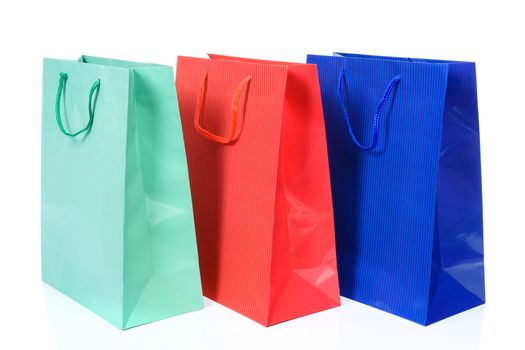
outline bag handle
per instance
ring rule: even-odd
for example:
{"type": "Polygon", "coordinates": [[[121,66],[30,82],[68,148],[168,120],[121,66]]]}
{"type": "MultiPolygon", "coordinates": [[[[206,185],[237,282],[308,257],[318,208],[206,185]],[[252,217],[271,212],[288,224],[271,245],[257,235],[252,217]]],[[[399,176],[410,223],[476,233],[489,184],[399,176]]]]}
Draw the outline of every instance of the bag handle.
{"type": "Polygon", "coordinates": [[[88,104],[89,120],[85,127],[78,131],[72,133],[65,130],[62,120],[61,115],[61,101],[63,89],[68,78],[68,74],[64,72],[60,72],[60,76],[56,98],[55,108],[55,112],[56,120],[58,127],[63,134],[70,137],[74,137],[82,133],[87,132],[91,129],[93,123],[94,115],[94,107],[93,96],[99,91],[100,87],[100,79],[96,80],[93,84],[90,90],[88,104]]]}
{"type": "Polygon", "coordinates": [[[197,97],[196,107],[194,117],[194,127],[198,133],[210,140],[222,144],[228,144],[236,140],[239,135],[236,135],[238,116],[238,110],[239,98],[246,89],[251,80],[251,76],[247,76],[238,86],[233,95],[231,107],[231,123],[229,135],[226,137],[217,135],[203,128],[200,124],[201,113],[203,108],[206,89],[208,72],[206,70],[203,75],[197,97]]]}
{"type": "Polygon", "coordinates": [[[360,143],[357,139],[353,131],[350,121],[349,114],[346,108],[343,98],[343,83],[345,76],[345,71],[346,70],[342,69],[339,74],[338,85],[338,98],[340,106],[342,110],[347,127],[349,133],[353,141],[360,149],[365,150],[372,150],[376,147],[378,143],[379,129],[381,123],[382,113],[383,108],[392,93],[393,89],[399,84],[400,80],[400,75],[395,76],[389,83],[387,87],[384,92],[383,96],[378,105],[375,113],[373,125],[373,138],[371,146],[366,146],[360,143]]]}

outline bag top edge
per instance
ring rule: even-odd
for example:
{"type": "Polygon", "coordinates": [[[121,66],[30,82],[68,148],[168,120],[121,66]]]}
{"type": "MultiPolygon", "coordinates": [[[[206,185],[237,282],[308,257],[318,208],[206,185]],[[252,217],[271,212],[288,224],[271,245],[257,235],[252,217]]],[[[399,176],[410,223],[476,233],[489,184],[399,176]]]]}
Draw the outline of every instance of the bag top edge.
{"type": "Polygon", "coordinates": [[[304,66],[308,66],[313,65],[309,63],[277,61],[261,59],[247,58],[232,56],[213,54],[209,54],[210,57],[196,57],[179,55],[177,58],[180,59],[191,59],[210,62],[213,61],[221,61],[235,63],[251,65],[257,65],[275,67],[283,67],[304,66]]]}
{"type": "Polygon", "coordinates": [[[333,59],[342,58],[346,58],[366,60],[373,60],[389,62],[402,62],[418,64],[441,64],[445,65],[450,64],[476,64],[472,61],[465,61],[449,60],[437,59],[415,58],[409,57],[387,56],[376,55],[358,54],[338,52],[333,52],[332,56],[328,55],[308,54],[307,57],[312,57],[335,58],[333,59]]]}

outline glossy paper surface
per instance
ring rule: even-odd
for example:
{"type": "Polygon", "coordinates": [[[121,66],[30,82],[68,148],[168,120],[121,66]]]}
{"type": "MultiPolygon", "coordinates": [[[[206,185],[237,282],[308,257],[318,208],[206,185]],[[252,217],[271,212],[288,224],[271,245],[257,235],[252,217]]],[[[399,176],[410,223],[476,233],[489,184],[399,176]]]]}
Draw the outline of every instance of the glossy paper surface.
{"type": "Polygon", "coordinates": [[[204,295],[221,303],[264,325],[270,325],[339,305],[339,296],[332,209],[326,143],[319,88],[315,67],[311,65],[252,60],[211,55],[211,59],[179,57],[177,68],[177,88],[189,167],[204,295]],[[222,144],[207,138],[194,128],[196,106],[204,71],[207,72],[207,87],[199,122],[206,129],[216,135],[228,135],[231,125],[232,99],[241,82],[250,77],[249,87],[241,96],[238,136],[233,143],[222,144]]]}
{"type": "Polygon", "coordinates": [[[200,308],[203,304],[199,274],[189,181],[172,71],[169,67],[88,57],[83,57],[80,62],[48,59],[44,60],[42,135],[42,265],[44,281],[100,315],[118,327],[124,329],[200,308]],[[88,93],[93,81],[100,79],[100,90],[96,99],[93,125],[90,133],[71,138],[59,132],[55,118],[55,97],[60,72],[67,72],[68,78],[62,98],[62,115],[65,127],[77,131],[88,119],[88,93]]]}
{"type": "Polygon", "coordinates": [[[481,189],[478,122],[474,63],[337,54],[332,57],[309,55],[307,61],[318,65],[327,131],[335,219],[338,262],[342,295],[423,324],[428,324],[483,303],[485,299],[484,287],[481,189]],[[345,69],[345,102],[357,138],[367,145],[371,143],[374,114],[388,83],[399,74],[400,80],[383,110],[378,147],[369,151],[359,149],[351,139],[344,121],[338,96],[338,75],[345,69]]]}

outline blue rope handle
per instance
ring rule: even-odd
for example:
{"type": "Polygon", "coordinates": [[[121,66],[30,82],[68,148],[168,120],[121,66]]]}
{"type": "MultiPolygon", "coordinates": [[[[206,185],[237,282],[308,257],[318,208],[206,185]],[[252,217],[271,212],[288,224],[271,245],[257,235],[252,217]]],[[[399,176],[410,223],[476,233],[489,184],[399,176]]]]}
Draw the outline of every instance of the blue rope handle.
{"type": "Polygon", "coordinates": [[[55,115],[57,124],[60,131],[65,135],[70,137],[74,137],[82,133],[87,132],[90,130],[93,124],[94,114],[94,105],[93,98],[95,94],[99,92],[100,86],[100,79],[96,80],[93,84],[90,90],[88,101],[88,106],[89,118],[88,122],[85,127],[78,131],[74,132],[69,132],[65,130],[62,120],[61,115],[61,101],[63,89],[66,82],[68,78],[68,74],[64,72],[60,72],[59,77],[59,81],[56,98],[55,105],[55,115]]]}
{"type": "Polygon", "coordinates": [[[345,76],[345,71],[343,68],[340,72],[338,82],[338,98],[340,106],[342,110],[347,127],[348,131],[353,141],[360,149],[365,150],[372,150],[378,145],[379,130],[381,122],[383,108],[392,93],[393,89],[397,86],[400,81],[400,75],[398,75],[392,79],[385,90],[382,98],[377,107],[374,118],[373,127],[373,138],[371,146],[366,146],[362,144],[357,140],[350,122],[349,114],[346,108],[343,97],[343,83],[345,76]]]}

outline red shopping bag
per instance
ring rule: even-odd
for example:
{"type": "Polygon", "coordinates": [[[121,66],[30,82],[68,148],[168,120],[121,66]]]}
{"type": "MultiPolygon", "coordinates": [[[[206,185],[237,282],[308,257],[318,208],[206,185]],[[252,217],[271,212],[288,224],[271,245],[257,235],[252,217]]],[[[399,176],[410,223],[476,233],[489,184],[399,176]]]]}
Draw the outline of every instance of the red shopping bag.
{"type": "Polygon", "coordinates": [[[333,215],[325,130],[316,66],[210,55],[210,59],[178,57],[176,83],[189,169],[201,272],[204,295],[266,326],[292,319],[340,305],[335,246],[333,215]]]}

